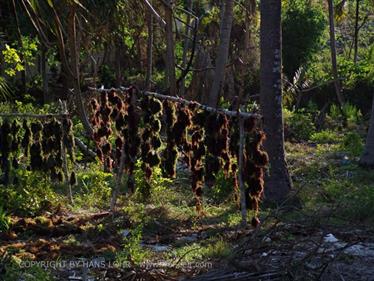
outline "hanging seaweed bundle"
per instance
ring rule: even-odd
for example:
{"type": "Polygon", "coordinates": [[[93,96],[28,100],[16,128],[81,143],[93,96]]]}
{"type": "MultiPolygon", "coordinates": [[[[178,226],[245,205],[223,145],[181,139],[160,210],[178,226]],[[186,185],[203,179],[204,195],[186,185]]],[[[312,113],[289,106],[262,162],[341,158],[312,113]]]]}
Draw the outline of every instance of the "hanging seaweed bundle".
{"type": "Polygon", "coordinates": [[[191,124],[191,114],[190,110],[186,106],[179,104],[177,110],[177,120],[174,125],[173,128],[173,135],[176,145],[183,147],[186,144],[187,140],[187,129],[191,124]]]}
{"type": "Polygon", "coordinates": [[[118,96],[114,90],[111,90],[108,94],[108,100],[110,104],[112,107],[112,111],[110,115],[111,120],[116,120],[121,111],[123,107],[123,103],[121,98],[118,96]]]}
{"type": "Polygon", "coordinates": [[[247,186],[246,193],[246,199],[247,207],[255,211],[255,215],[252,221],[252,226],[257,227],[260,222],[257,216],[259,209],[259,203],[263,196],[264,186],[264,169],[268,163],[269,160],[266,152],[262,150],[262,144],[266,137],[263,131],[256,131],[253,135],[253,137],[247,139],[246,150],[246,154],[244,160],[244,167],[243,178],[245,181],[247,186]]]}
{"type": "Polygon", "coordinates": [[[223,170],[225,177],[228,178],[230,174],[231,162],[229,144],[229,121],[226,115],[222,114],[218,114],[218,123],[217,125],[218,129],[217,144],[217,148],[221,166],[223,170]]]}
{"type": "Polygon", "coordinates": [[[192,113],[188,106],[182,104],[178,104],[177,111],[177,120],[173,127],[173,132],[172,132],[175,143],[183,154],[183,159],[189,168],[190,166],[191,148],[191,144],[188,137],[188,131],[192,124],[192,113]]]}
{"type": "Polygon", "coordinates": [[[230,154],[237,157],[238,156],[239,146],[240,133],[239,132],[239,122],[237,117],[235,117],[231,116],[229,120],[229,129],[230,127],[229,137],[230,141],[229,142],[229,146],[230,154]]]}
{"type": "MultiPolygon", "coordinates": [[[[49,174],[52,181],[62,181],[63,179],[62,169],[63,163],[63,157],[61,145],[63,140],[63,133],[62,124],[56,119],[54,118],[41,124],[41,133],[36,128],[39,126],[34,125],[35,131],[39,136],[34,139],[33,143],[30,148],[30,168],[33,170],[38,170],[49,174]]],[[[28,138],[25,134],[24,139],[28,138]]]]}
{"type": "Polygon", "coordinates": [[[4,185],[8,185],[10,180],[10,164],[9,157],[11,149],[12,143],[11,126],[8,121],[9,120],[5,119],[2,124],[0,130],[0,140],[1,162],[1,168],[3,172],[3,177],[2,182],[3,180],[4,185]]]}
{"type": "Polygon", "coordinates": [[[32,134],[34,141],[39,141],[41,138],[41,133],[43,129],[43,126],[41,122],[40,121],[36,121],[32,123],[31,124],[31,128],[32,134]]]}
{"type": "Polygon", "coordinates": [[[41,142],[42,148],[44,155],[46,155],[52,152],[55,146],[55,142],[53,138],[54,131],[54,125],[53,121],[52,121],[45,123],[43,126],[42,134],[42,138],[41,142]]]}
{"type": "Polygon", "coordinates": [[[141,142],[141,139],[139,135],[139,122],[140,118],[139,114],[136,110],[136,99],[137,89],[134,87],[130,87],[127,91],[125,99],[127,106],[127,127],[123,131],[123,136],[126,141],[125,144],[126,157],[125,160],[125,168],[127,172],[128,176],[128,181],[127,185],[129,190],[134,193],[135,187],[134,173],[136,160],[138,155],[141,142]]]}
{"type": "MultiPolygon", "coordinates": [[[[152,168],[160,165],[161,159],[159,155],[158,150],[161,145],[160,134],[161,127],[160,114],[162,111],[162,103],[157,99],[153,97],[144,96],[140,104],[143,111],[143,118],[144,128],[141,137],[142,141],[141,150],[141,156],[143,163],[142,167],[144,171],[146,180],[149,184],[149,182],[153,173],[152,168]]],[[[150,188],[150,186],[148,183],[144,191],[144,195],[147,197],[151,191],[146,189],[150,188]]]]}
{"type": "Polygon", "coordinates": [[[90,104],[92,112],[92,116],[90,120],[91,123],[94,128],[100,123],[100,105],[96,98],[92,98],[94,99],[91,99],[90,104]]]}
{"type": "Polygon", "coordinates": [[[220,157],[222,153],[225,146],[225,142],[223,138],[219,139],[221,127],[224,126],[225,120],[220,114],[215,113],[211,113],[206,117],[205,128],[205,139],[204,141],[207,148],[207,153],[205,159],[206,183],[208,186],[212,186],[215,180],[215,176],[218,172],[220,168],[220,157]]]}
{"type": "Polygon", "coordinates": [[[125,114],[121,112],[120,111],[115,120],[115,127],[118,132],[122,130],[125,126],[127,121],[126,119],[127,119],[125,114]]]}
{"type": "Polygon", "coordinates": [[[32,137],[31,130],[26,120],[24,120],[22,125],[23,131],[24,129],[24,134],[21,142],[22,148],[23,146],[25,156],[27,157],[29,153],[31,138],[32,137]]]}
{"type": "Polygon", "coordinates": [[[174,131],[174,126],[177,121],[176,108],[174,103],[167,100],[163,101],[163,110],[165,117],[165,123],[167,139],[167,144],[165,148],[162,153],[162,172],[164,177],[172,178],[176,178],[176,168],[178,156],[178,152],[177,147],[173,133],[174,131]]]}
{"type": "Polygon", "coordinates": [[[2,156],[7,156],[9,155],[11,151],[12,141],[13,138],[11,132],[11,125],[10,125],[8,120],[7,119],[3,121],[3,122],[0,129],[0,147],[2,156]]]}
{"type": "Polygon", "coordinates": [[[12,141],[11,146],[11,152],[15,153],[18,152],[19,147],[20,143],[20,138],[19,140],[18,134],[20,127],[17,121],[15,119],[12,123],[11,130],[12,141]]]}
{"type": "Polygon", "coordinates": [[[30,165],[32,170],[42,170],[43,168],[43,164],[42,147],[40,143],[39,142],[35,142],[31,145],[30,150],[30,165]]]}
{"type": "Polygon", "coordinates": [[[204,142],[203,133],[203,129],[196,126],[194,132],[191,137],[191,148],[190,167],[192,174],[192,191],[194,192],[196,203],[195,201],[196,209],[199,213],[202,211],[202,191],[204,179],[204,172],[203,157],[206,151],[204,142]]]}
{"type": "Polygon", "coordinates": [[[72,162],[75,162],[75,155],[74,151],[75,147],[75,142],[73,132],[73,124],[70,118],[64,118],[62,122],[63,134],[63,143],[66,148],[72,162]]]}
{"type": "Polygon", "coordinates": [[[74,186],[77,185],[77,180],[75,172],[73,171],[70,176],[69,182],[70,186],[74,186]]]}
{"type": "Polygon", "coordinates": [[[106,125],[109,123],[110,119],[110,115],[112,111],[112,107],[109,105],[108,98],[107,94],[104,91],[102,94],[101,92],[100,103],[99,111],[100,113],[101,119],[104,123],[106,125]]]}

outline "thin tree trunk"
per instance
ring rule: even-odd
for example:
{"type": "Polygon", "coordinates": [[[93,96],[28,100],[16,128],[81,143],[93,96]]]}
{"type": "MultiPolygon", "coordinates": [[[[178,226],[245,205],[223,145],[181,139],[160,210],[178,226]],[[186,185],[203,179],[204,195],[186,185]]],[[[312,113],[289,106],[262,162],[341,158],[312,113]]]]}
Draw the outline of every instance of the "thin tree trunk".
{"type": "MultiPolygon", "coordinates": [[[[16,8],[15,0],[12,0],[13,10],[16,22],[17,30],[17,38],[19,47],[21,48],[23,47],[22,36],[20,28],[18,14],[16,8]]],[[[26,62],[22,53],[22,52],[18,54],[20,58],[24,68],[21,72],[21,89],[22,93],[25,93],[26,91],[26,62]]]]}
{"type": "Polygon", "coordinates": [[[41,59],[40,66],[42,67],[40,67],[42,79],[43,91],[43,97],[44,103],[48,103],[50,99],[49,100],[48,87],[48,78],[46,66],[47,66],[46,50],[45,46],[41,46],[41,54],[40,61],[41,59]]]}
{"type": "Polygon", "coordinates": [[[234,0],[227,0],[225,6],[223,16],[221,19],[220,42],[216,59],[215,76],[211,90],[209,94],[209,100],[208,104],[211,106],[216,107],[218,103],[221,90],[223,85],[225,73],[225,67],[228,59],[230,43],[231,31],[233,19],[233,14],[234,0]]]}
{"type": "Polygon", "coordinates": [[[244,126],[244,122],[243,118],[239,116],[239,131],[240,135],[239,150],[239,174],[238,172],[240,191],[240,197],[241,215],[242,220],[241,222],[243,228],[247,225],[247,208],[246,204],[245,187],[243,179],[243,159],[244,143],[245,139],[244,126]]]}
{"type": "Polygon", "coordinates": [[[356,0],[356,7],[355,24],[354,41],[354,64],[358,63],[357,62],[358,56],[358,38],[359,28],[358,24],[359,20],[359,4],[360,0],[356,0]]]}
{"type": "Polygon", "coordinates": [[[77,47],[77,43],[76,38],[77,40],[76,23],[76,8],[74,4],[73,4],[70,9],[68,21],[68,42],[70,57],[70,65],[72,78],[72,82],[74,90],[73,94],[76,107],[80,118],[82,122],[88,136],[92,136],[93,130],[90,123],[84,106],[80,88],[79,62],[79,50],[77,47]]]}
{"type": "Polygon", "coordinates": [[[147,66],[145,89],[150,90],[151,88],[152,73],[153,65],[153,43],[154,39],[153,24],[153,15],[150,11],[147,14],[147,27],[148,31],[147,50],[147,66]]]}
{"type": "MultiPolygon", "coordinates": [[[[187,22],[185,33],[185,37],[183,49],[182,62],[182,68],[185,69],[187,65],[187,56],[189,44],[190,28],[189,23],[190,25],[191,19],[191,15],[189,14],[187,14],[187,18],[186,22],[187,22]]],[[[184,96],[185,94],[185,78],[183,78],[180,85],[180,96],[184,96]]],[[[193,7],[193,0],[187,0],[187,10],[191,12],[193,7]]]]}
{"type": "Polygon", "coordinates": [[[336,48],[335,34],[334,15],[334,11],[333,0],[327,0],[328,4],[329,14],[329,22],[330,44],[331,56],[332,68],[332,72],[334,80],[334,85],[336,93],[337,98],[340,106],[342,108],[344,104],[344,99],[341,92],[341,87],[337,69],[336,48]]]}
{"type": "Polygon", "coordinates": [[[367,135],[365,148],[360,160],[360,164],[363,166],[370,167],[374,168],[374,96],[373,94],[373,98],[371,116],[368,134],[367,135]]]}
{"type": "Polygon", "coordinates": [[[121,60],[122,42],[122,40],[119,36],[115,42],[115,53],[116,59],[115,63],[116,69],[116,87],[120,87],[122,84],[122,71],[121,64],[122,60],[121,60]]]}
{"type": "Polygon", "coordinates": [[[270,165],[270,174],[266,177],[265,184],[265,192],[267,200],[279,203],[288,195],[291,187],[291,183],[285,159],[283,122],[282,109],[282,72],[281,27],[281,0],[260,1],[261,22],[260,33],[260,46],[261,50],[260,63],[261,68],[260,77],[260,102],[264,125],[264,130],[267,135],[267,139],[265,143],[265,148],[269,155],[270,165]]]}
{"type": "Polygon", "coordinates": [[[168,1],[169,5],[165,7],[165,16],[166,26],[165,26],[167,41],[166,40],[167,50],[166,62],[167,74],[167,85],[172,96],[176,96],[177,92],[176,85],[175,60],[175,50],[174,52],[175,47],[173,29],[173,12],[172,1],[168,1]]]}

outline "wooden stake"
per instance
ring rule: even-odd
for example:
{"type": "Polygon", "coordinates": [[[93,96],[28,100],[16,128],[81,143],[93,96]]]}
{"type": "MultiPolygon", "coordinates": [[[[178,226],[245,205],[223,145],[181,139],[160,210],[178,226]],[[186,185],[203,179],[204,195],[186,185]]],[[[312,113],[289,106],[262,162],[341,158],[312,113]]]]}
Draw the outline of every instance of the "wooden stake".
{"type": "Polygon", "coordinates": [[[240,194],[241,215],[242,217],[242,227],[246,227],[247,223],[247,213],[245,195],[245,188],[243,178],[244,162],[243,164],[244,158],[243,160],[244,142],[245,138],[244,129],[244,119],[240,117],[239,118],[240,139],[239,148],[239,167],[238,172],[239,170],[238,178],[239,176],[240,194]]]}
{"type": "MultiPolygon", "coordinates": [[[[65,185],[69,186],[69,195],[70,203],[72,204],[74,203],[73,199],[72,188],[70,184],[69,178],[68,163],[67,158],[67,154],[64,142],[62,140],[61,145],[61,149],[63,164],[63,169],[65,180],[65,185]]],[[[68,116],[66,102],[59,100],[61,111],[61,116],[68,116]]],[[[64,130],[63,134],[67,133],[64,130]]]]}
{"type": "Polygon", "coordinates": [[[125,143],[123,143],[121,150],[120,164],[116,175],[116,184],[113,191],[111,201],[110,208],[111,212],[114,212],[115,210],[117,199],[120,187],[121,184],[124,171],[125,153],[125,143]]]}

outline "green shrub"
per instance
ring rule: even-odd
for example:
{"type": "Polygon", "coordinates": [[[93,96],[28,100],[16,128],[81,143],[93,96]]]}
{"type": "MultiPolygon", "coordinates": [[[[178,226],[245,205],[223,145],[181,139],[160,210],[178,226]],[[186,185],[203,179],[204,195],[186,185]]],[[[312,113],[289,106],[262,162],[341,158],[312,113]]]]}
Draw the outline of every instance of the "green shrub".
{"type": "Polygon", "coordinates": [[[345,151],[351,155],[356,157],[361,155],[363,151],[364,147],[363,141],[360,135],[354,132],[349,132],[344,136],[343,141],[341,145],[341,149],[345,151]]]}
{"type": "Polygon", "coordinates": [[[42,174],[38,172],[33,172],[25,170],[17,170],[17,176],[19,179],[19,184],[15,186],[14,185],[6,187],[0,186],[0,203],[8,213],[19,215],[35,215],[44,210],[53,202],[57,202],[57,194],[53,192],[52,187],[48,179],[42,174]]]}
{"type": "MultiPolygon", "coordinates": [[[[344,104],[342,109],[344,116],[348,119],[346,120],[355,123],[360,122],[362,118],[362,114],[359,108],[349,103],[345,103],[347,104],[344,104]]],[[[341,111],[338,105],[334,104],[332,104],[330,108],[329,116],[333,118],[334,119],[341,119],[341,111]]]]}
{"type": "Polygon", "coordinates": [[[363,184],[353,183],[352,181],[344,180],[329,180],[323,184],[323,189],[329,199],[328,201],[336,204],[342,207],[336,210],[341,218],[341,216],[351,219],[358,220],[358,221],[373,220],[372,215],[374,212],[374,191],[373,186],[363,184]]]}
{"type": "Polygon", "coordinates": [[[76,208],[82,207],[83,208],[107,208],[110,200],[111,192],[111,188],[114,184],[113,183],[113,175],[110,173],[106,173],[102,171],[97,165],[93,164],[85,170],[77,172],[77,181],[78,185],[74,189],[74,202],[76,208]]]}
{"type": "Polygon", "coordinates": [[[299,67],[308,63],[313,55],[320,50],[321,40],[326,24],[322,8],[318,5],[307,3],[307,1],[293,0],[288,2],[283,9],[282,22],[282,35],[283,51],[284,71],[288,78],[291,78],[299,67]]]}
{"type": "Polygon", "coordinates": [[[0,205],[0,233],[3,232],[7,231],[9,228],[10,222],[10,218],[5,211],[3,207],[3,206],[0,205]]]}
{"type": "Polygon", "coordinates": [[[228,199],[232,194],[234,190],[233,185],[234,187],[234,180],[232,177],[226,178],[222,170],[220,170],[216,176],[215,179],[215,183],[213,187],[206,192],[210,193],[206,196],[213,199],[215,203],[221,203],[228,199]]]}
{"type": "Polygon", "coordinates": [[[143,224],[138,224],[135,228],[131,230],[129,235],[124,238],[123,250],[117,253],[116,260],[117,264],[132,264],[139,265],[147,259],[150,255],[150,251],[143,248],[141,244],[143,235],[142,236],[142,232],[143,224]]]}
{"type": "Polygon", "coordinates": [[[338,141],[339,140],[339,136],[336,133],[336,132],[329,130],[325,130],[311,134],[310,140],[314,142],[323,144],[330,143],[334,143],[338,141]]]}
{"type": "Polygon", "coordinates": [[[24,267],[20,266],[21,260],[15,259],[16,258],[12,259],[9,263],[5,265],[5,272],[1,280],[8,281],[15,281],[19,280],[28,281],[50,281],[55,280],[49,272],[41,267],[35,265],[28,267],[24,267]]]}
{"type": "Polygon", "coordinates": [[[284,115],[284,120],[289,136],[294,139],[307,141],[316,130],[312,115],[308,112],[304,110],[295,111],[291,111],[285,110],[284,115]]]}

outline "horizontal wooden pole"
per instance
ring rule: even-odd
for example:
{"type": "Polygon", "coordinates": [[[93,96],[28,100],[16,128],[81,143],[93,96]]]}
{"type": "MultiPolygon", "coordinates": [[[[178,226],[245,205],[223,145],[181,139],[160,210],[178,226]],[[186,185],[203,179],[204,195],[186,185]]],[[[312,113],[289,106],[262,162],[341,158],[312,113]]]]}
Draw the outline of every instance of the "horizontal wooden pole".
{"type": "MultiPolygon", "coordinates": [[[[174,101],[172,102],[182,103],[188,105],[193,103],[194,104],[200,108],[207,111],[225,114],[225,115],[235,117],[239,116],[244,119],[253,118],[260,119],[263,117],[259,114],[255,113],[244,112],[230,111],[225,109],[219,108],[215,108],[204,105],[197,102],[191,101],[178,97],[165,95],[153,92],[145,91],[141,92],[141,93],[147,96],[152,96],[160,99],[174,101]]],[[[103,89],[99,88],[95,88],[89,87],[89,90],[99,92],[108,92],[113,91],[122,92],[127,90],[128,88],[123,87],[119,88],[103,89]]]]}
{"type": "Polygon", "coordinates": [[[0,113],[0,117],[9,118],[31,118],[40,119],[57,118],[62,118],[69,117],[69,114],[39,114],[21,113],[0,113]]]}

